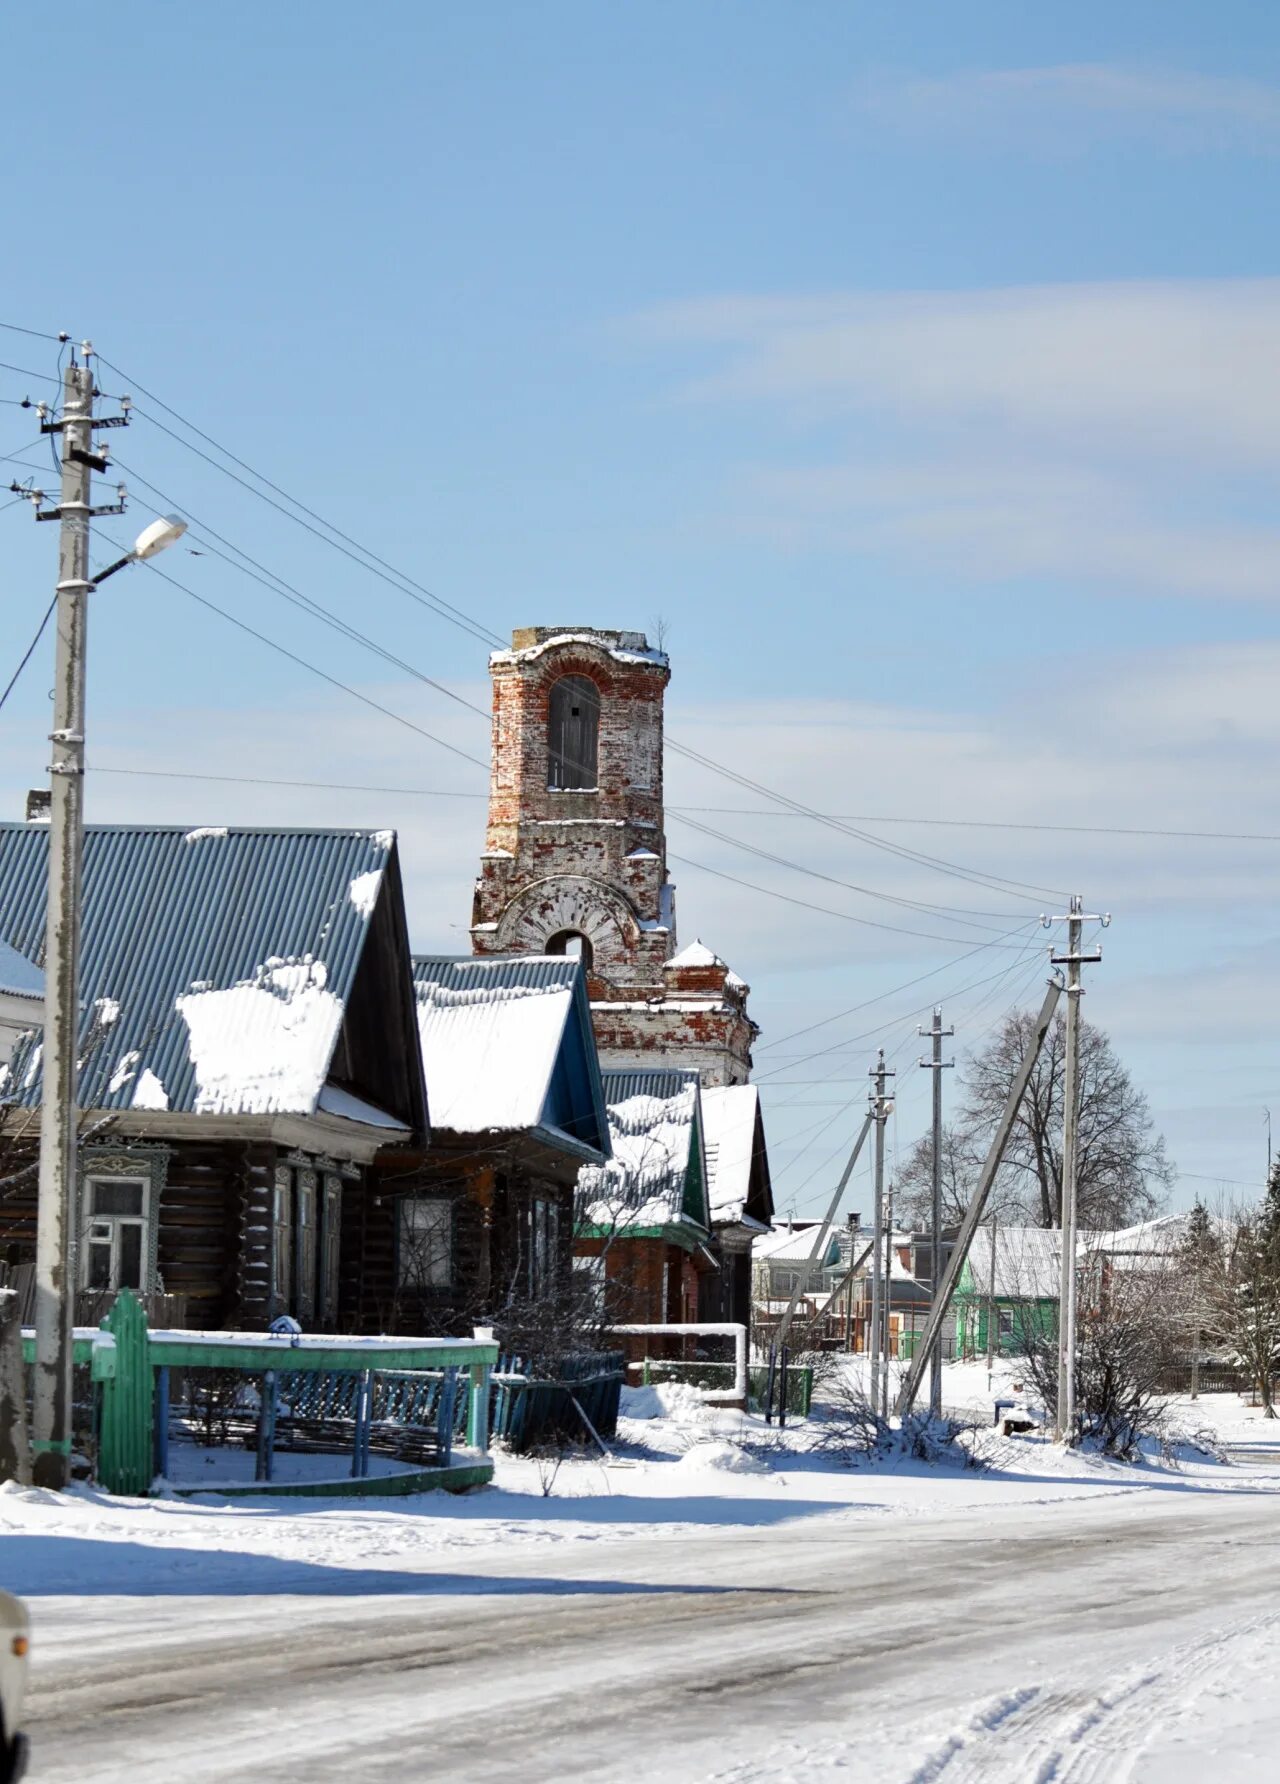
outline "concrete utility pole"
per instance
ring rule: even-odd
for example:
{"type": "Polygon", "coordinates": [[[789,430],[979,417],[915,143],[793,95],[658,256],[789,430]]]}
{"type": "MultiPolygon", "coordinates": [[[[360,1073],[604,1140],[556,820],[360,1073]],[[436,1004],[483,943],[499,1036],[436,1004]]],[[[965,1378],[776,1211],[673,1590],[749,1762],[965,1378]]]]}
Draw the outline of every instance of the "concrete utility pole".
{"type": "Polygon", "coordinates": [[[896,1075],[885,1066],[883,1048],[878,1052],[877,1065],[869,1075],[873,1078],[875,1087],[871,1097],[869,1119],[875,1123],[872,1297],[870,1343],[870,1398],[872,1407],[879,1412],[887,1390],[888,1370],[887,1348],[889,1281],[887,1270],[882,1287],[881,1272],[885,1262],[885,1203],[884,1192],[885,1124],[893,1105],[886,1095],[886,1078],[896,1075]]]}
{"type": "Polygon", "coordinates": [[[995,1178],[1000,1167],[1029,1078],[1049,1030],[1062,990],[1056,979],[1049,984],[1030,1039],[1010,1089],[990,1147],[943,1275],[941,1287],[932,1307],[925,1338],[911,1362],[896,1405],[899,1417],[910,1413],[923,1376],[927,1358],[952,1299],[995,1178]]]}
{"type": "Polygon", "coordinates": [[[1067,918],[1044,918],[1043,922],[1066,921],[1068,928],[1067,953],[1051,955],[1053,963],[1067,968],[1067,1005],[1065,1038],[1060,1291],[1058,1345],[1058,1388],[1055,1436],[1070,1445],[1076,1441],[1077,1269],[1077,1218],[1079,1083],[1080,966],[1101,960],[1101,948],[1082,952],[1083,924],[1087,921],[1108,925],[1110,917],[1084,916],[1082,897],[1073,894],[1067,918]]]}
{"type": "MultiPolygon", "coordinates": [[[[941,1007],[934,1006],[932,1028],[917,1030],[921,1035],[932,1039],[932,1057],[921,1059],[920,1066],[932,1072],[931,1279],[931,1310],[936,1304],[942,1273],[942,1096],[942,1071],[953,1066],[955,1062],[942,1060],[942,1040],[955,1034],[954,1028],[943,1029],[941,1007]]],[[[942,1351],[940,1325],[930,1353],[930,1416],[940,1418],[942,1409],[942,1351]]]]}
{"type": "Polygon", "coordinates": [[[64,378],[62,423],[63,441],[59,509],[38,517],[61,520],[57,596],[46,939],[46,1017],[43,1042],[35,1306],[36,1351],[33,1406],[34,1483],[57,1489],[67,1485],[71,1444],[73,1290],[71,1228],[75,1173],[80,878],[82,850],[87,597],[90,590],[89,565],[94,378],[87,356],[81,366],[73,348],[64,378]]]}

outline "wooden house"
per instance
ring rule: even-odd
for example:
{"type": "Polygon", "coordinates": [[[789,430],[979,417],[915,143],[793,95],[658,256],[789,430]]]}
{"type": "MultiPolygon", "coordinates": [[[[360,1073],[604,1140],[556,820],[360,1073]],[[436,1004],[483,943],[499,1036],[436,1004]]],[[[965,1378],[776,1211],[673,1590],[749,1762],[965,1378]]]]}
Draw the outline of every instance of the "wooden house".
{"type": "Polygon", "coordinates": [[[382,1154],[353,1239],[352,1264],[360,1283],[358,1321],[372,1329],[429,1334],[469,1331],[475,1321],[527,1328],[533,1307],[551,1321],[569,1286],[574,1190],[580,1168],[607,1160],[610,1146],[582,962],[571,957],[416,958],[413,982],[431,1122],[431,1145],[395,1145],[382,1154]]]}
{"type": "Polygon", "coordinates": [[[719,1267],[712,1251],[700,1080],[693,1069],[611,1070],[602,1074],[613,1159],[580,1172],[574,1242],[575,1267],[582,1282],[592,1284],[599,1306],[608,1319],[628,1323],[685,1323],[699,1320],[700,1280],[719,1267]]]}
{"type": "Polygon", "coordinates": [[[990,1349],[999,1354],[1019,1354],[1035,1341],[1052,1338],[1057,1329],[1061,1262],[1061,1234],[1059,1230],[997,1224],[994,1230],[988,1226],[977,1228],[958,1280],[955,1297],[958,1349],[963,1356],[984,1355],[990,1349]]]}
{"type": "MultiPolygon", "coordinates": [[[[357,1220],[366,1171],[378,1150],[391,1141],[425,1140],[427,1121],[400,872],[393,833],[358,830],[202,829],[91,825],[86,830],[82,918],[78,1184],[73,1226],[74,1268],[80,1290],[103,1295],[125,1287],[180,1296],[191,1326],[261,1329],[283,1312],[318,1331],[345,1326],[354,1290],[343,1274],[346,1228],[357,1220]]],[[[48,828],[29,824],[0,826],[0,937],[33,965],[43,953],[48,828]]],[[[36,1182],[29,1171],[0,1192],[0,1248],[7,1263],[20,1264],[34,1253],[36,1182]]],[[[40,1042],[34,1031],[13,1051],[7,1092],[34,1131],[41,1093],[40,1042]]]]}

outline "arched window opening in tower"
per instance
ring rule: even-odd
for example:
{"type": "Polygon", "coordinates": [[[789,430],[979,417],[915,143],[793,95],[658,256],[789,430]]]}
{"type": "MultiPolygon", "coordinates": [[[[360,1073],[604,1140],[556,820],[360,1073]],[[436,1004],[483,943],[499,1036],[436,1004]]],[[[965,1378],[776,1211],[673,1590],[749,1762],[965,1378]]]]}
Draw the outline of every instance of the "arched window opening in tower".
{"type": "Polygon", "coordinates": [[[587,936],[578,931],[564,930],[550,937],[544,946],[547,954],[580,959],[585,972],[591,970],[593,959],[591,942],[587,936]]]}
{"type": "Polygon", "coordinates": [[[589,790],[597,787],[600,698],[598,687],[588,677],[567,674],[556,681],[550,691],[548,733],[548,785],[550,790],[589,790]]]}

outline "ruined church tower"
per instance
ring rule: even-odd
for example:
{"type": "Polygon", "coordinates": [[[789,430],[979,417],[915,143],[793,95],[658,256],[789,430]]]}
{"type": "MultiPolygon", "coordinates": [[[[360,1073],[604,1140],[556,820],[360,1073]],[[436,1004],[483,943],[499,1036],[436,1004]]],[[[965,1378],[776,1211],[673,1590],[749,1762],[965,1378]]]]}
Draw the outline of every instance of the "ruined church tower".
{"type": "Polygon", "coordinates": [[[486,843],[474,896],[472,941],[475,954],[576,953],[584,958],[601,1063],[611,1068],[668,1066],[696,1068],[707,1086],[747,1081],[755,1028],[746,1011],[748,986],[700,941],[678,952],[674,888],[667,876],[663,802],[663,698],[670,675],[669,660],[639,633],[582,627],[516,629],[510,649],[492,654],[493,706],[491,786],[486,843]]]}

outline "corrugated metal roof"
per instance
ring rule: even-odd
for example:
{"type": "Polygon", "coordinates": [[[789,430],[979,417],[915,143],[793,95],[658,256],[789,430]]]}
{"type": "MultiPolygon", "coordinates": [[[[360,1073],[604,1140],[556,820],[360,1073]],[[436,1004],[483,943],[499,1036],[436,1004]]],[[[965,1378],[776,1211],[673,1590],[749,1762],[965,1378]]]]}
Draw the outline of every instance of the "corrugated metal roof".
{"type": "Polygon", "coordinates": [[[529,1132],[575,1157],[593,1160],[608,1156],[608,1134],[583,971],[577,958],[542,956],[504,957],[414,957],[414,988],[432,1128],[465,1134],[529,1132]]]}
{"type": "Polygon", "coordinates": [[[610,1070],[602,1074],[613,1157],[607,1165],[585,1169],[579,1175],[579,1225],[586,1229],[664,1226],[690,1220],[703,1231],[709,1230],[702,1131],[699,1074],[691,1069],[610,1070]]]}
{"type": "MultiPolygon", "coordinates": [[[[81,1103],[83,1107],[311,1113],[320,1091],[370,924],[378,886],[396,842],[392,832],[355,830],[210,829],[96,824],[86,828],[80,986],[81,1103]]],[[[31,961],[43,957],[48,829],[44,825],[0,824],[0,934],[31,961]]],[[[14,1095],[32,1105],[40,1096],[38,1054],[32,1044],[13,1063],[14,1095]]]]}

